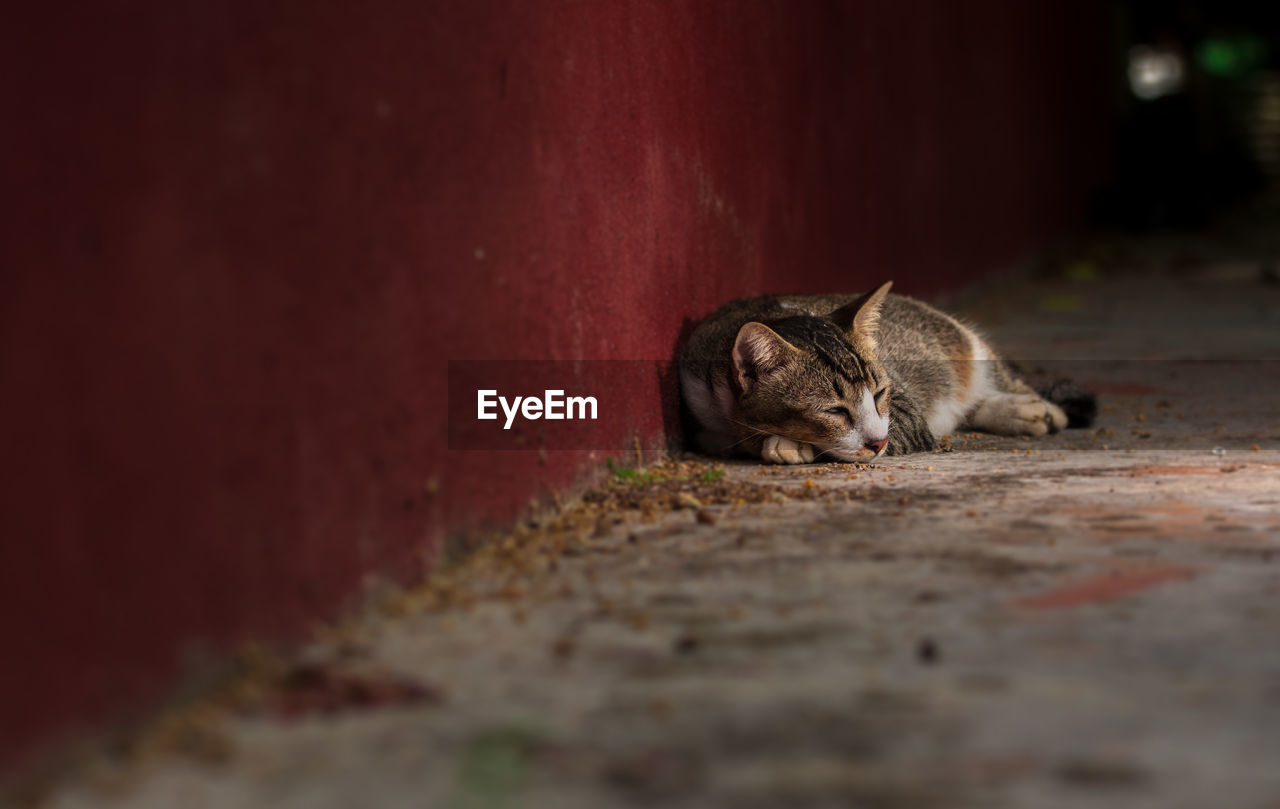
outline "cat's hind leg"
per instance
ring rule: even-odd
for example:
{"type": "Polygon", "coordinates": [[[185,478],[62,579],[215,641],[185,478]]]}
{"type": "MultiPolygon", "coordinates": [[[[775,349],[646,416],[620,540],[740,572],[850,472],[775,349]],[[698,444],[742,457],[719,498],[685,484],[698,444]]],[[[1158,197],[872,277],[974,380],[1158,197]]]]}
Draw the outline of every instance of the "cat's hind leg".
{"type": "Polygon", "coordinates": [[[1011,436],[1027,435],[1040,436],[1063,429],[1067,426],[1067,416],[1057,405],[1050,403],[1019,381],[1025,391],[1011,393],[997,392],[982,401],[968,418],[967,423],[973,428],[998,435],[1011,436]]]}
{"type": "Polygon", "coordinates": [[[988,360],[980,364],[980,383],[977,390],[978,400],[965,422],[971,428],[1003,436],[1039,436],[1065,429],[1069,420],[1061,408],[1045,399],[1015,374],[1008,365],[984,344],[979,353],[988,360]]]}

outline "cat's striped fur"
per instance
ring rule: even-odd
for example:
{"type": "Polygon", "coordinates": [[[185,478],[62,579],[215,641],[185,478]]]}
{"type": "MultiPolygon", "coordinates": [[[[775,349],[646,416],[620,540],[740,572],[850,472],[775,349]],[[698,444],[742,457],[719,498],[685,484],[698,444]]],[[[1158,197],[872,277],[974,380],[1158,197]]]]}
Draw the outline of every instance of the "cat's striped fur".
{"type": "Polygon", "coordinates": [[[1066,414],[1019,379],[974,329],[918,300],[888,293],[888,283],[865,295],[796,296],[774,295],[733,301],[715,312],[695,330],[681,357],[682,394],[696,427],[694,438],[699,448],[712,454],[757,457],[777,463],[802,463],[817,460],[863,461],[886,453],[901,454],[935,448],[938,437],[963,427],[1005,435],[1042,435],[1069,426],[1066,414]]]}

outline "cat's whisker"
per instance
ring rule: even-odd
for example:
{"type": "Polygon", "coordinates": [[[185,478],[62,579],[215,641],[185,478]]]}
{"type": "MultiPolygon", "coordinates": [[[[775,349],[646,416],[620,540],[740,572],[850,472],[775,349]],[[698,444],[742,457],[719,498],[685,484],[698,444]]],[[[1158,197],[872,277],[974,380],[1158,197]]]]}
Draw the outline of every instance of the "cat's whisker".
{"type": "Polygon", "coordinates": [[[771,438],[774,434],[768,432],[751,426],[730,417],[726,416],[727,420],[752,431],[749,435],[727,446],[727,448],[732,448],[751,439],[762,435],[771,438]]]}
{"type": "Polygon", "coordinates": [[[819,452],[815,453],[814,460],[816,460],[824,455],[829,454],[837,461],[843,463],[853,463],[857,461],[852,458],[846,458],[834,454],[837,450],[842,449],[842,447],[838,446],[833,446],[819,452]]]}
{"type": "Polygon", "coordinates": [[[725,416],[724,418],[733,423],[753,431],[758,434],[766,432],[764,431],[733,418],[729,416],[725,416]]]}
{"type": "MultiPolygon", "coordinates": [[[[739,445],[756,437],[761,434],[758,430],[757,434],[749,435],[726,446],[725,449],[731,449],[739,445]]],[[[766,433],[762,433],[768,435],[770,435],[766,433]]]]}

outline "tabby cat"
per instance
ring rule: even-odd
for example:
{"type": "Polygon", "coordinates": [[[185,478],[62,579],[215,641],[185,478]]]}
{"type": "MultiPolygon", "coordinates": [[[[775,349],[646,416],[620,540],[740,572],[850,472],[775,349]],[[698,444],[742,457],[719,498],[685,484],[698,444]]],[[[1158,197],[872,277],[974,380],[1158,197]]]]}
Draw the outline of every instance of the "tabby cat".
{"type": "Polygon", "coordinates": [[[792,464],[825,461],[864,462],[885,454],[897,455],[936,448],[938,438],[963,427],[1008,436],[1040,436],[1069,426],[1068,414],[1058,404],[1070,404],[1072,427],[1088,422],[1095,406],[1090,393],[1069,389],[1071,400],[1054,403],[1024,383],[973,329],[921,301],[889,293],[890,282],[867,294],[815,296],[773,295],[734,301],[721,308],[695,329],[680,361],[683,398],[695,423],[694,440],[705,453],[763,458],[768,462],[792,464]]]}

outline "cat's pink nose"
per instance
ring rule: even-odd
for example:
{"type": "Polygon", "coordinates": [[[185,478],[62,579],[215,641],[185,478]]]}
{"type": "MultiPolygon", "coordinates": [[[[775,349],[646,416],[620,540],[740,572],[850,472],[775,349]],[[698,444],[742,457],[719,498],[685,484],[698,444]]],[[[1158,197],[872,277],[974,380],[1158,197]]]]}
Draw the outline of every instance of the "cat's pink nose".
{"type": "Polygon", "coordinates": [[[888,444],[887,439],[883,439],[874,441],[868,441],[864,443],[864,447],[878,454],[888,444]]]}

